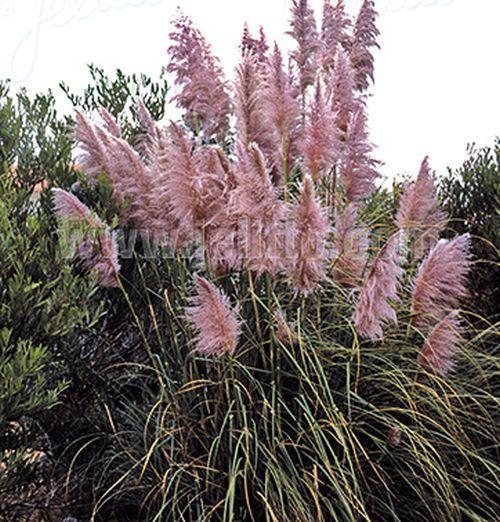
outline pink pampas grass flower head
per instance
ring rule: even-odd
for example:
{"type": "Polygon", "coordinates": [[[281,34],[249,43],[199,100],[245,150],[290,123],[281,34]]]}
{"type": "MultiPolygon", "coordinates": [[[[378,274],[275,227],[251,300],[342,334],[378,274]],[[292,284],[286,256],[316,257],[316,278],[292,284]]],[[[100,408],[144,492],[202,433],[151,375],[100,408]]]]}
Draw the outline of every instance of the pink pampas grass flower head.
{"type": "Polygon", "coordinates": [[[335,126],[334,115],[332,110],[326,99],[322,89],[320,80],[318,78],[314,97],[311,102],[309,108],[301,146],[302,155],[304,158],[304,165],[307,171],[311,176],[314,182],[318,182],[321,177],[328,174],[335,161],[338,150],[338,146],[335,137],[335,126]]]}
{"type": "Polygon", "coordinates": [[[52,191],[54,198],[56,213],[60,221],[79,224],[83,226],[82,233],[77,237],[73,236],[72,241],[76,242],[76,253],[86,269],[98,276],[100,283],[103,287],[118,287],[118,276],[120,268],[118,258],[118,248],[115,235],[101,221],[97,216],[75,196],[59,188],[54,188],[52,191]]]}
{"type": "Polygon", "coordinates": [[[400,266],[402,259],[399,253],[399,234],[394,234],[380,251],[373,263],[371,269],[361,290],[359,300],[353,318],[357,331],[363,336],[373,340],[381,338],[383,334],[382,327],[384,323],[391,322],[397,325],[397,317],[391,303],[398,300],[397,294],[403,272],[400,266]]]}
{"type": "Polygon", "coordinates": [[[292,211],[294,226],[293,252],[291,262],[291,273],[293,282],[297,292],[306,295],[314,291],[322,280],[326,277],[325,268],[327,257],[326,241],[330,232],[330,228],[326,212],[321,206],[315,192],[314,185],[310,177],[306,176],[301,187],[299,197],[292,211]]]}
{"type": "Polygon", "coordinates": [[[378,47],[377,38],[380,34],[376,25],[377,13],[375,9],[375,4],[373,0],[364,0],[355,23],[350,51],[351,61],[355,71],[355,80],[357,88],[361,91],[365,91],[374,80],[374,59],[372,51],[372,47],[378,47]]]}
{"type": "Polygon", "coordinates": [[[276,274],[284,268],[284,260],[286,241],[286,220],[288,213],[288,207],[278,196],[278,191],[271,181],[270,176],[270,170],[263,154],[259,147],[255,143],[246,148],[240,144],[238,151],[238,185],[230,197],[230,216],[238,222],[240,255],[244,261],[244,266],[259,275],[265,272],[276,274]]]}
{"type": "Polygon", "coordinates": [[[327,75],[334,67],[336,54],[339,46],[347,47],[350,38],[349,34],[349,30],[352,24],[345,12],[345,8],[343,0],[339,0],[336,6],[333,7],[330,0],[324,0],[323,13],[321,33],[320,59],[324,71],[327,75]]]}
{"type": "Polygon", "coordinates": [[[364,105],[359,103],[356,109],[350,116],[345,141],[343,145],[343,151],[341,155],[341,162],[340,175],[346,198],[348,201],[357,202],[370,195],[376,189],[376,181],[381,177],[377,169],[379,162],[372,157],[373,146],[369,139],[367,125],[367,117],[364,105]]]}
{"type": "Polygon", "coordinates": [[[291,53],[291,58],[297,65],[299,72],[301,92],[304,92],[308,87],[314,83],[318,66],[317,53],[319,49],[320,45],[314,13],[310,7],[307,0],[293,0],[292,9],[291,30],[287,33],[294,38],[297,44],[297,48],[291,53]]]}
{"type": "Polygon", "coordinates": [[[288,173],[292,171],[297,160],[299,146],[300,116],[301,112],[299,100],[300,90],[294,85],[293,78],[284,68],[283,59],[279,48],[276,43],[274,49],[263,72],[263,82],[261,88],[262,109],[265,116],[264,121],[268,128],[272,138],[272,149],[264,151],[274,174],[273,179],[276,185],[281,185],[288,177],[288,173]]]}
{"type": "Polygon", "coordinates": [[[429,165],[429,159],[427,156],[422,162],[419,173],[415,182],[407,184],[404,189],[396,216],[396,225],[401,229],[406,229],[410,237],[417,239],[414,248],[414,257],[418,259],[424,255],[434,246],[446,224],[447,216],[441,208],[438,200],[435,179],[429,165]]]}
{"type": "Polygon", "coordinates": [[[295,330],[295,324],[290,324],[287,320],[286,315],[281,309],[277,309],[274,313],[273,317],[275,322],[275,332],[277,339],[286,345],[294,345],[298,343],[298,339],[295,330]]]}
{"type": "Polygon", "coordinates": [[[358,222],[358,212],[355,204],[352,203],[344,209],[337,213],[334,230],[334,252],[336,257],[334,263],[332,274],[336,282],[345,287],[355,287],[359,285],[362,275],[367,263],[369,242],[369,232],[366,226],[358,222]]]}
{"type": "Polygon", "coordinates": [[[457,311],[453,311],[447,315],[433,328],[428,337],[418,358],[418,362],[421,367],[428,372],[443,377],[447,375],[454,365],[454,359],[458,351],[458,345],[461,339],[459,319],[459,315],[457,311]]]}
{"type": "Polygon", "coordinates": [[[468,295],[467,284],[467,278],[470,266],[470,242],[469,235],[465,234],[450,240],[443,239],[439,241],[420,265],[416,278],[413,284],[412,297],[412,324],[427,333],[440,319],[445,317],[447,313],[458,308],[461,300],[468,295]]]}
{"type": "Polygon", "coordinates": [[[243,55],[248,54],[254,55],[259,63],[264,63],[267,59],[269,47],[265,33],[262,26],[259,28],[259,37],[257,38],[252,37],[247,23],[244,24],[243,34],[240,47],[243,55]]]}
{"type": "Polygon", "coordinates": [[[194,340],[196,345],[194,351],[207,356],[221,357],[234,354],[241,331],[241,324],[238,318],[237,309],[232,307],[227,296],[222,293],[216,286],[200,276],[195,276],[195,284],[196,294],[190,300],[191,306],[187,307],[185,311],[187,320],[194,326],[197,333],[194,340]]]}
{"type": "Polygon", "coordinates": [[[207,139],[212,135],[221,136],[227,133],[229,126],[229,116],[231,112],[231,105],[223,72],[218,60],[213,54],[211,49],[203,36],[193,25],[192,21],[186,16],[180,15],[173,23],[174,30],[169,34],[172,43],[168,50],[170,55],[170,62],[165,69],[175,76],[175,83],[180,89],[178,93],[174,98],[178,106],[186,111],[185,120],[192,130],[196,132],[201,131],[207,139]]]}

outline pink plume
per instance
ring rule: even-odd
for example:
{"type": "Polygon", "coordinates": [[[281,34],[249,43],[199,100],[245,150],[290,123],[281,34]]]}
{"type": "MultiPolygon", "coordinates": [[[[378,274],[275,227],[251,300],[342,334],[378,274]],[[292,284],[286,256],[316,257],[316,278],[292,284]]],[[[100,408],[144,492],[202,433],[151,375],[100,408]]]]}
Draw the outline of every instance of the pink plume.
{"type": "Polygon", "coordinates": [[[402,259],[398,252],[399,242],[398,234],[392,236],[386,244],[380,251],[375,260],[361,290],[359,300],[353,318],[356,328],[360,334],[373,340],[381,338],[383,334],[382,327],[384,323],[391,322],[397,324],[396,314],[390,302],[398,300],[397,293],[403,272],[400,266],[402,259]]]}
{"type": "Polygon", "coordinates": [[[107,109],[101,106],[98,109],[100,115],[104,123],[104,128],[111,134],[118,138],[121,138],[121,130],[115,118],[111,115],[107,109]]]}
{"type": "Polygon", "coordinates": [[[230,99],[226,88],[226,84],[221,67],[201,33],[194,28],[190,19],[181,15],[173,23],[174,30],[170,33],[170,38],[173,43],[168,50],[170,54],[170,61],[165,70],[175,75],[175,84],[180,87],[180,91],[174,98],[178,106],[186,111],[185,117],[186,123],[196,132],[201,129],[205,137],[226,135],[229,127],[229,116],[231,112],[230,99]]]}
{"type": "Polygon", "coordinates": [[[354,287],[358,286],[365,267],[367,262],[369,242],[369,230],[363,225],[358,223],[358,217],[356,205],[351,203],[342,211],[337,214],[334,230],[334,249],[336,257],[333,269],[333,278],[341,285],[347,287],[354,287]]]}
{"type": "Polygon", "coordinates": [[[313,182],[310,177],[306,175],[300,190],[299,198],[292,211],[294,222],[294,235],[291,273],[294,285],[297,291],[305,295],[309,294],[315,290],[320,282],[326,278],[325,267],[327,256],[326,243],[330,229],[325,210],[321,206],[316,196],[313,182]]]}
{"type": "Polygon", "coordinates": [[[380,34],[376,26],[377,13],[375,9],[375,5],[373,0],[364,0],[354,26],[352,42],[350,51],[351,61],[356,72],[355,79],[357,88],[361,91],[365,90],[369,87],[370,81],[374,82],[374,59],[371,48],[378,47],[377,38],[380,34]]]}
{"type": "Polygon", "coordinates": [[[323,8],[323,16],[321,32],[321,61],[324,71],[328,74],[334,67],[336,54],[339,46],[347,47],[350,39],[348,32],[352,24],[345,12],[345,8],[343,0],[339,0],[336,6],[333,7],[330,0],[325,0],[323,8]]]}
{"type": "Polygon", "coordinates": [[[269,169],[262,153],[256,144],[252,144],[247,148],[239,146],[238,157],[238,186],[231,194],[230,207],[231,219],[238,221],[241,254],[247,268],[259,274],[265,272],[276,273],[283,269],[285,242],[285,220],[287,216],[287,207],[278,197],[277,190],[271,182],[269,169]]]}
{"type": "Polygon", "coordinates": [[[88,175],[90,179],[94,179],[100,174],[104,172],[109,173],[113,170],[109,160],[106,147],[97,133],[94,125],[86,119],[84,115],[78,111],[75,112],[76,121],[73,132],[74,139],[78,143],[82,150],[78,158],[78,162],[82,169],[88,175]]]}
{"type": "Polygon", "coordinates": [[[169,136],[171,140],[167,168],[168,173],[163,181],[167,198],[169,202],[171,214],[178,224],[181,236],[193,237],[209,223],[220,208],[222,195],[226,189],[226,180],[221,169],[209,169],[214,163],[207,164],[207,159],[211,162],[212,156],[205,149],[195,146],[191,140],[178,125],[171,123],[169,136]]]}
{"type": "Polygon", "coordinates": [[[296,344],[298,340],[296,334],[294,330],[294,325],[289,325],[285,313],[281,309],[277,309],[274,313],[273,317],[275,322],[275,332],[276,336],[280,341],[286,345],[292,345],[296,344]]]}
{"type": "Polygon", "coordinates": [[[348,54],[339,46],[335,60],[335,65],[331,76],[331,80],[328,85],[330,91],[329,96],[332,102],[332,108],[335,114],[335,121],[337,129],[338,139],[343,141],[347,132],[352,113],[357,109],[359,102],[356,98],[354,93],[355,89],[354,76],[354,72],[349,61],[348,54]]]}
{"type": "Polygon", "coordinates": [[[427,156],[423,161],[417,178],[415,182],[406,185],[400,201],[399,208],[396,217],[396,224],[401,229],[408,229],[411,236],[418,237],[415,247],[416,257],[420,257],[428,252],[437,241],[440,234],[446,223],[446,214],[442,211],[440,207],[435,184],[435,178],[430,169],[429,164],[429,159],[427,156]]]}
{"type": "Polygon", "coordinates": [[[144,132],[139,137],[136,144],[135,143],[136,148],[145,159],[150,162],[154,162],[155,157],[161,152],[157,149],[161,149],[166,144],[166,138],[164,132],[160,129],[143,102],[140,98],[137,98],[135,106],[136,116],[144,132]]]}
{"type": "Polygon", "coordinates": [[[319,78],[316,85],[315,96],[311,102],[304,131],[304,137],[301,143],[302,153],[306,170],[311,174],[312,178],[316,183],[323,176],[328,174],[335,161],[338,147],[335,137],[335,127],[334,116],[330,107],[322,91],[319,78]]]}
{"type": "Polygon", "coordinates": [[[282,184],[284,180],[288,178],[288,173],[292,171],[297,157],[299,137],[300,117],[299,90],[295,87],[289,74],[284,70],[282,57],[279,47],[275,45],[274,51],[265,69],[262,95],[264,104],[263,108],[266,123],[273,137],[274,148],[273,155],[269,159],[274,172],[276,170],[275,180],[276,184],[282,184]]]}
{"type": "Polygon", "coordinates": [[[272,150],[272,134],[268,128],[264,111],[261,87],[263,80],[262,68],[258,62],[255,55],[247,52],[243,54],[241,62],[236,71],[236,79],[234,88],[235,94],[235,102],[236,124],[237,140],[247,146],[254,142],[258,144],[264,152],[272,150]]]}
{"type": "Polygon", "coordinates": [[[118,258],[118,248],[115,235],[101,221],[96,215],[75,196],[59,188],[54,188],[53,191],[56,214],[61,221],[72,221],[83,224],[86,228],[82,236],[77,238],[77,254],[86,269],[98,275],[102,287],[118,287],[118,275],[120,268],[118,258]]]}
{"type": "Polygon", "coordinates": [[[218,147],[212,147],[205,153],[206,170],[212,177],[221,181],[221,190],[217,197],[218,204],[213,205],[212,216],[203,229],[203,238],[204,256],[207,262],[208,269],[211,274],[218,275],[226,273],[230,270],[241,268],[240,252],[238,248],[238,222],[232,215],[230,211],[230,201],[231,195],[237,184],[235,172],[223,150],[218,147]]]}
{"type": "Polygon", "coordinates": [[[428,337],[418,358],[418,362],[421,367],[428,372],[443,377],[454,367],[454,359],[458,351],[458,345],[461,340],[461,331],[457,311],[453,311],[447,315],[433,328],[428,337]]]}
{"type": "Polygon", "coordinates": [[[469,236],[465,234],[452,240],[440,240],[429,253],[420,266],[413,285],[412,298],[412,323],[418,328],[426,332],[431,328],[450,311],[458,308],[461,300],[468,295],[466,284],[470,265],[469,236]]]}
{"type": "Polygon", "coordinates": [[[378,162],[370,156],[374,148],[369,140],[367,128],[367,118],[364,105],[360,103],[355,111],[351,116],[341,157],[340,177],[345,191],[345,195],[348,201],[358,202],[368,196],[375,190],[376,186],[375,182],[380,176],[376,169],[378,162]]]}
{"type": "Polygon", "coordinates": [[[267,60],[267,56],[269,49],[266,36],[261,25],[259,32],[259,38],[253,38],[250,33],[247,23],[245,23],[244,26],[243,35],[240,47],[243,55],[250,54],[256,57],[258,63],[263,63],[267,60]]]}
{"type": "Polygon", "coordinates": [[[309,7],[308,0],[293,0],[292,9],[291,31],[287,33],[294,38],[297,44],[297,48],[291,54],[292,60],[296,62],[299,71],[301,92],[304,93],[308,86],[314,84],[318,67],[317,54],[319,47],[319,39],[313,10],[309,7]]]}
{"type": "Polygon", "coordinates": [[[186,317],[197,331],[195,339],[196,346],[194,351],[207,356],[222,357],[226,355],[233,355],[237,345],[241,330],[241,324],[238,318],[237,309],[232,307],[228,298],[214,285],[202,277],[194,275],[196,292],[190,301],[191,306],[186,308],[186,317]]]}

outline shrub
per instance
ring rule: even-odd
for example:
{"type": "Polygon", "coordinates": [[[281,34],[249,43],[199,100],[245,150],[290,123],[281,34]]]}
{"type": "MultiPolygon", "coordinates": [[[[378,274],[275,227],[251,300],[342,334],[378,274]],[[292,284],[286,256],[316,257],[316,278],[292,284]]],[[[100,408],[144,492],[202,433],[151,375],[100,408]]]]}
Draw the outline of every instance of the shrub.
{"type": "Polygon", "coordinates": [[[500,143],[498,139],[492,149],[488,147],[481,149],[470,147],[468,157],[462,166],[455,171],[449,170],[447,175],[440,180],[440,195],[445,209],[454,219],[450,221],[448,234],[469,232],[472,237],[472,249],[476,261],[472,269],[470,284],[473,300],[469,307],[492,324],[500,318],[500,265],[499,261],[500,243],[500,219],[498,213],[500,202],[500,143]]]}

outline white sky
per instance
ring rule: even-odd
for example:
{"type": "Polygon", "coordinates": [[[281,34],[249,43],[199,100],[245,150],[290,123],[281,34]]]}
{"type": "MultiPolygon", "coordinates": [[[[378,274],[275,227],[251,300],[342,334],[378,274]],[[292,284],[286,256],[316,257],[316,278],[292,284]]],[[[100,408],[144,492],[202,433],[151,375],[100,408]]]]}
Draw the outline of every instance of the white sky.
{"type": "MultiPolygon", "coordinates": [[[[467,142],[490,145],[500,132],[500,0],[378,0],[381,51],[376,55],[376,84],[370,104],[371,140],[378,146],[377,157],[385,162],[384,174],[414,173],[424,155],[429,154],[434,167],[441,171],[447,166],[458,166],[464,158],[467,142]]],[[[94,63],[110,72],[119,66],[126,72],[143,72],[157,77],[167,58],[169,23],[178,5],[192,18],[212,45],[228,73],[232,74],[238,56],[237,51],[244,20],[255,30],[261,23],[269,37],[288,49],[290,38],[283,35],[288,25],[289,0],[0,0],[0,78],[11,78],[15,88],[25,84],[31,93],[52,88],[59,97],[57,85],[62,80],[78,92],[89,82],[85,64],[94,63]]],[[[361,0],[345,0],[349,11],[355,12],[361,0]]],[[[319,16],[323,0],[309,0],[319,16]]]]}

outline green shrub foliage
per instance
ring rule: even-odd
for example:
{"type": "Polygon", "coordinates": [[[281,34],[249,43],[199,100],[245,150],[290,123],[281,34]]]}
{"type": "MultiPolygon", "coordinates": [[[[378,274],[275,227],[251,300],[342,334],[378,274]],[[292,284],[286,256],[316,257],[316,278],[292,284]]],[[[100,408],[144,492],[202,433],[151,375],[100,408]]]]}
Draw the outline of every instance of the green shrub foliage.
{"type": "Polygon", "coordinates": [[[470,280],[470,284],[474,300],[471,306],[478,314],[492,322],[498,321],[500,314],[500,149],[500,141],[498,139],[494,146],[481,149],[470,147],[467,159],[461,167],[453,171],[449,170],[447,175],[442,178],[440,188],[440,196],[447,211],[453,218],[449,225],[450,233],[460,233],[469,232],[472,236],[472,247],[476,260],[470,280]]]}

